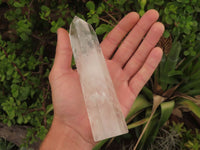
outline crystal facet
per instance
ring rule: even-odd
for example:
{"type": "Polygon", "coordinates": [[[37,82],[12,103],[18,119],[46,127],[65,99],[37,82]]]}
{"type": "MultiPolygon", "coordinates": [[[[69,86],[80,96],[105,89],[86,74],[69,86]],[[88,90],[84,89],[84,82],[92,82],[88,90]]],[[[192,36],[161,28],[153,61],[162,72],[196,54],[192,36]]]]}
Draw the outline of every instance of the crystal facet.
{"type": "Polygon", "coordinates": [[[70,26],[70,37],[72,49],[80,79],[83,94],[86,106],[91,127],[94,141],[98,141],[123,134],[128,133],[128,129],[123,115],[120,106],[113,84],[103,55],[101,50],[97,36],[91,25],[86,22],[78,17],[75,16],[70,26]]]}

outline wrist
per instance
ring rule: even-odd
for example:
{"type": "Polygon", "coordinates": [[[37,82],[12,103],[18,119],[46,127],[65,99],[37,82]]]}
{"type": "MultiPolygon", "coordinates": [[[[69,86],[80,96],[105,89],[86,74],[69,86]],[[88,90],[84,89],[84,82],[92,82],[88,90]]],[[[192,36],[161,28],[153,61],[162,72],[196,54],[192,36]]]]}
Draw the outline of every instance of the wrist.
{"type": "Polygon", "coordinates": [[[77,132],[62,122],[58,120],[54,119],[51,127],[48,134],[47,135],[40,148],[40,150],[71,150],[71,149],[75,150],[79,150],[81,149],[86,150],[90,150],[92,149],[94,145],[85,141],[83,137],[77,132]]]}

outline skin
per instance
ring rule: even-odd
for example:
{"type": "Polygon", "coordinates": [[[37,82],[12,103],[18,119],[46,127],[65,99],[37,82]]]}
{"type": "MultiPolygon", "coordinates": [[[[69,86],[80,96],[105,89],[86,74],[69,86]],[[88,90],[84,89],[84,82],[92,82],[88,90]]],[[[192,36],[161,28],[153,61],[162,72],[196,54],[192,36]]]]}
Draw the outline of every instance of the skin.
{"type": "MultiPolygon", "coordinates": [[[[159,15],[157,11],[153,10],[149,10],[140,18],[136,12],[132,12],[126,15],[101,43],[101,47],[117,94],[124,116],[127,115],[135,99],[158,65],[162,57],[162,51],[159,47],[155,47],[156,43],[158,42],[164,31],[163,23],[157,22],[159,15]],[[111,55],[115,52],[114,56],[111,55]]],[[[75,150],[82,149],[87,150],[92,149],[96,143],[93,140],[92,134],[87,114],[81,89],[79,77],[77,71],[71,69],[72,50],[70,44],[68,32],[64,29],[60,28],[57,32],[57,44],[54,64],[50,73],[49,78],[51,86],[54,111],[54,117],[52,125],[47,135],[40,148],[40,150],[66,150],[71,149],[75,150]]]]}

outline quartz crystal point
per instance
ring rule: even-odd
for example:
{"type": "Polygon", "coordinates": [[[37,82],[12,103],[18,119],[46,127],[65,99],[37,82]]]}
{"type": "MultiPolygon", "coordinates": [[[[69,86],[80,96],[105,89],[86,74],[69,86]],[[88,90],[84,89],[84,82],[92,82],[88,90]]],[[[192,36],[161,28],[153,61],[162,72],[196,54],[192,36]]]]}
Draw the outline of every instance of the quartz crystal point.
{"type": "Polygon", "coordinates": [[[86,22],[78,17],[75,16],[70,26],[70,39],[73,52],[78,72],[80,79],[82,90],[85,102],[90,123],[94,140],[95,141],[99,141],[108,138],[116,136],[127,133],[128,129],[123,115],[120,106],[113,84],[103,55],[101,50],[97,36],[91,25],[86,22]]]}

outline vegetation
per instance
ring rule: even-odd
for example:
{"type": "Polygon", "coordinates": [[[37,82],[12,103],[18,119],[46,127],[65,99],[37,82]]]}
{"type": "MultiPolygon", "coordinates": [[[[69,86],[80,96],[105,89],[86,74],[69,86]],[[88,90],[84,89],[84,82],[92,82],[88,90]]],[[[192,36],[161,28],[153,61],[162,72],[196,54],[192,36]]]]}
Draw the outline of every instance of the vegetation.
{"type": "Polygon", "coordinates": [[[198,150],[200,147],[199,142],[200,144],[200,136],[199,129],[196,129],[194,133],[192,133],[192,130],[188,130],[185,128],[183,123],[178,123],[177,125],[174,121],[172,125],[173,126],[169,126],[169,129],[162,129],[159,134],[156,138],[155,142],[150,146],[149,150],[154,150],[165,149],[163,150],[172,149],[183,149],[198,150]]]}
{"type": "MultiPolygon", "coordinates": [[[[7,124],[11,129],[15,125],[25,126],[26,136],[21,144],[16,145],[25,149],[25,147],[32,147],[32,144],[42,140],[45,136],[51,124],[53,112],[53,107],[51,103],[51,98],[50,87],[48,81],[48,75],[53,63],[56,41],[56,30],[60,27],[65,27],[67,30],[71,21],[75,15],[79,16],[94,26],[101,41],[116,24],[121,18],[129,12],[134,11],[138,12],[141,16],[149,9],[153,8],[159,11],[160,15],[160,21],[165,24],[166,30],[158,45],[163,48],[165,54],[158,68],[150,80],[143,89],[133,106],[129,114],[126,119],[129,128],[131,132],[127,135],[103,141],[98,144],[94,149],[99,149],[103,146],[111,146],[114,141],[130,140],[137,137],[139,139],[137,143],[137,149],[145,149],[152,146],[151,143],[161,135],[159,129],[164,125],[172,124],[172,120],[184,121],[184,115],[191,115],[197,126],[192,126],[173,124],[168,135],[172,137],[175,129],[174,138],[178,139],[178,143],[187,149],[199,149],[199,130],[194,128],[199,128],[200,108],[200,69],[200,23],[200,4],[199,0],[177,0],[173,1],[161,0],[135,0],[131,1],[127,0],[112,0],[94,1],[78,0],[80,1],[66,0],[59,1],[53,0],[17,0],[19,1],[12,0],[6,1],[0,0],[0,33],[0,117],[0,122],[7,124]],[[186,129],[191,128],[188,132],[186,129]]],[[[0,148],[4,146],[8,149],[14,148],[14,145],[2,140],[0,142],[0,148]]],[[[15,140],[9,140],[16,144],[15,140]]]]}

